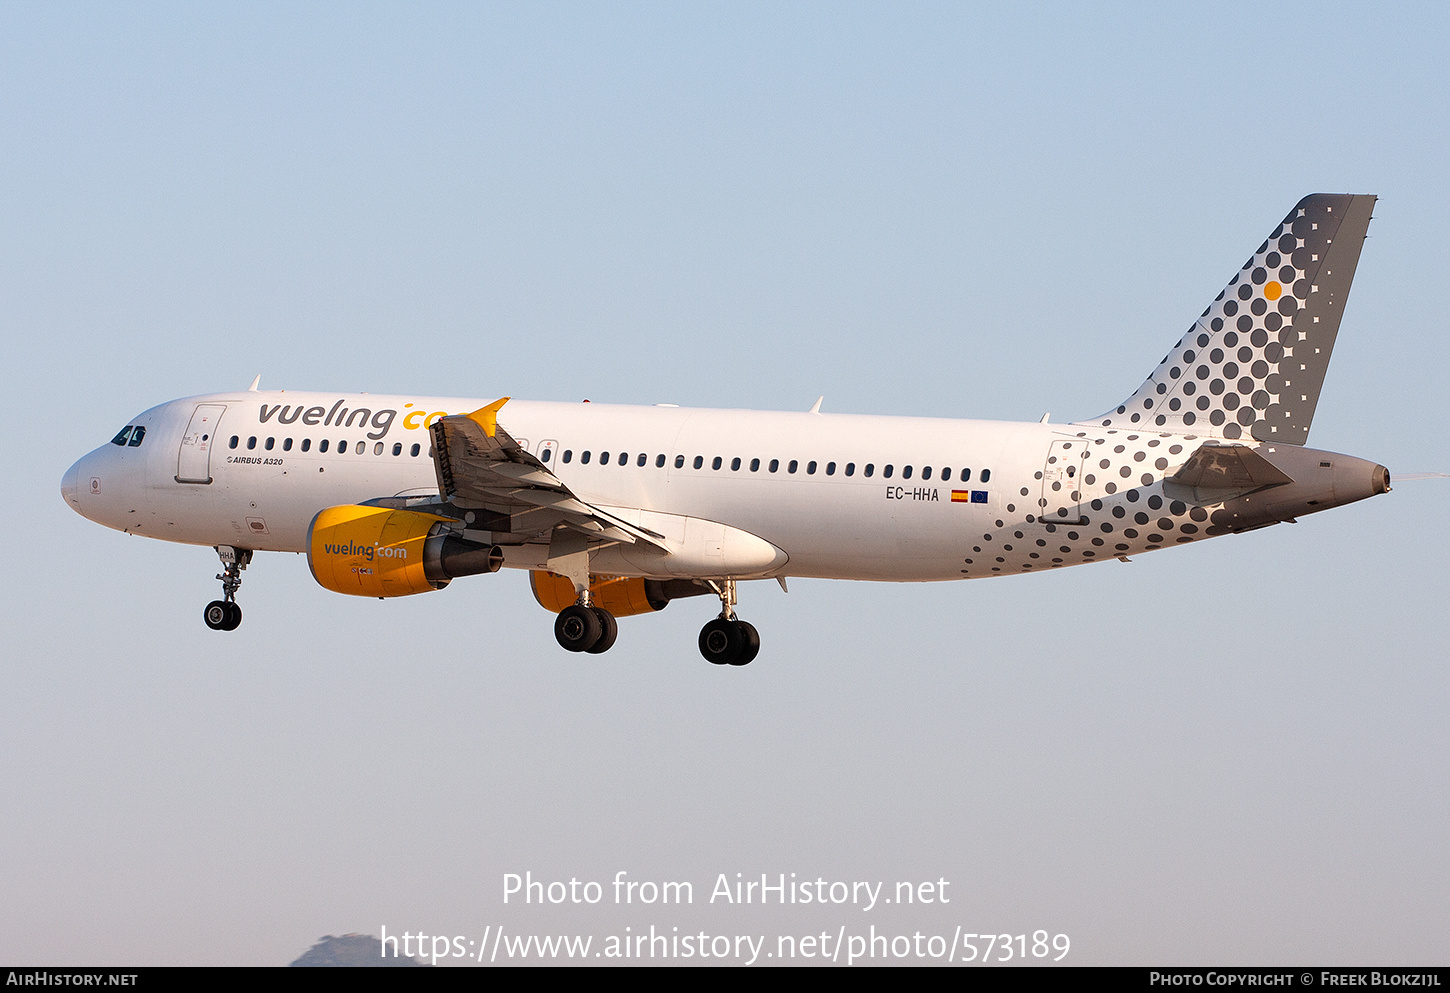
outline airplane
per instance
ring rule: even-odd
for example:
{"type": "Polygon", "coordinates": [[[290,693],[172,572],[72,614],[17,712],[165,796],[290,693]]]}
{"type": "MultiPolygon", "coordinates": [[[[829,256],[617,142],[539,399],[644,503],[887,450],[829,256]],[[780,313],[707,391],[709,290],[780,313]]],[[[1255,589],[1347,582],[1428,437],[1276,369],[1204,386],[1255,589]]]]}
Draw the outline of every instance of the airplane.
{"type": "Polygon", "coordinates": [[[712,664],[746,665],[760,650],[759,632],[736,614],[738,582],[799,577],[910,582],[999,577],[1112,560],[1283,522],[1390,491],[1389,471],[1370,461],[1305,446],[1376,197],[1315,193],[1295,206],[1181,337],[1134,395],[1095,418],[1063,424],[829,414],[738,410],[328,393],[250,390],[178,399],[147,410],[65,472],[61,495],[81,516],[123,532],[212,547],[222,560],[222,596],[203,610],[209,628],[233,631],[240,623],[240,577],[258,551],[304,553],[317,583],[337,593],[383,598],[442,590],[454,579],[511,568],[529,570],[536,601],[556,614],[555,639],[568,651],[600,654],[616,643],[618,617],[656,612],[675,599],[714,594],[721,610],[699,633],[698,650],[712,664]]]}

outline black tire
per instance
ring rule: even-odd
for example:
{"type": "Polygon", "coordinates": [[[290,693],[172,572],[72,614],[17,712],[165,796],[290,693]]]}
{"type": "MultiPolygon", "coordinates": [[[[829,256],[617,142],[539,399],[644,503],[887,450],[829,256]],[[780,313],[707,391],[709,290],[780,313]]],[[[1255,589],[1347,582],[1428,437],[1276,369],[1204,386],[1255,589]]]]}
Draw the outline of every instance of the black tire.
{"type": "Polygon", "coordinates": [[[590,608],[575,604],[561,611],[554,626],[555,637],[561,647],[574,652],[583,652],[588,650],[603,636],[603,625],[596,613],[590,608]]]}
{"type": "Polygon", "coordinates": [[[601,622],[602,632],[598,640],[584,651],[593,654],[601,654],[609,650],[615,643],[618,631],[617,620],[611,613],[601,607],[593,607],[592,609],[601,622]]]}
{"type": "Polygon", "coordinates": [[[747,665],[755,659],[760,649],[760,639],[756,628],[748,622],[737,619],[736,624],[742,636],[742,651],[740,657],[730,664],[741,666],[747,665]]]}
{"type": "Polygon", "coordinates": [[[716,665],[737,664],[736,660],[741,657],[744,647],[742,632],[735,622],[722,618],[716,618],[703,627],[699,636],[698,645],[701,655],[708,661],[716,665]]]}
{"type": "Polygon", "coordinates": [[[218,600],[210,602],[204,609],[204,621],[211,630],[228,630],[227,624],[231,617],[228,602],[218,600]]]}
{"type": "Polygon", "coordinates": [[[242,620],[242,612],[240,606],[234,602],[228,603],[229,613],[229,617],[223,627],[223,630],[231,631],[236,629],[240,624],[242,620]]]}

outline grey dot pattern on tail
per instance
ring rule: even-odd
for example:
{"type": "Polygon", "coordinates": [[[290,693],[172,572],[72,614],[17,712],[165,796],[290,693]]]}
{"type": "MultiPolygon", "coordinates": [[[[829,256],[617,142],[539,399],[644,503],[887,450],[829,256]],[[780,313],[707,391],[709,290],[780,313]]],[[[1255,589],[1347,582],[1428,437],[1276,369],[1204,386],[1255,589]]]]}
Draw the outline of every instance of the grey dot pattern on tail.
{"type": "MultiPolygon", "coordinates": [[[[1317,194],[1304,198],[1281,222],[1174,347],[1154,373],[1130,399],[1092,422],[1097,426],[1198,432],[1216,438],[1272,440],[1304,445],[1337,330],[1342,298],[1318,297],[1336,236],[1355,200],[1374,200],[1344,195],[1317,194]]],[[[1344,279],[1352,277],[1360,246],[1357,242],[1336,253],[1344,279]]],[[[1349,236],[1364,234],[1357,223],[1349,236]]]]}

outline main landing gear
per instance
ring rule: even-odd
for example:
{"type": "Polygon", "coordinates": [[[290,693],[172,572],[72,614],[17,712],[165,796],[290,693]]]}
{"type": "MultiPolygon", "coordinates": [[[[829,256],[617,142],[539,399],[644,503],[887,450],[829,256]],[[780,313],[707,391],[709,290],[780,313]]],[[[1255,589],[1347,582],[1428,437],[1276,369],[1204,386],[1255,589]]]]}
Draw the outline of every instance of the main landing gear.
{"type": "Polygon", "coordinates": [[[557,616],[554,628],[556,639],[560,645],[568,651],[600,654],[612,647],[617,637],[618,629],[616,618],[608,611],[585,602],[581,602],[566,608],[557,616]]]}
{"type": "MultiPolygon", "coordinates": [[[[736,585],[734,580],[705,582],[719,597],[721,602],[721,615],[706,624],[700,632],[698,644],[701,655],[712,664],[742,666],[753,662],[761,648],[759,634],[753,625],[735,616],[736,585]]],[[[589,589],[580,592],[577,602],[561,611],[556,617],[554,632],[559,645],[568,651],[599,654],[609,650],[615,643],[618,630],[616,618],[607,610],[593,604],[589,589]]]]}
{"type": "Polygon", "coordinates": [[[216,577],[223,585],[223,599],[210,602],[204,610],[204,620],[208,627],[214,630],[232,631],[240,625],[243,611],[235,601],[236,593],[242,582],[241,573],[252,560],[252,550],[234,548],[230,546],[216,546],[224,571],[216,577]]]}
{"type": "Polygon", "coordinates": [[[720,597],[722,608],[720,616],[706,624],[701,631],[698,642],[699,649],[703,657],[712,664],[743,666],[753,661],[759,652],[760,642],[758,633],[753,625],[735,617],[736,589],[735,580],[726,580],[721,583],[709,583],[720,597]]]}

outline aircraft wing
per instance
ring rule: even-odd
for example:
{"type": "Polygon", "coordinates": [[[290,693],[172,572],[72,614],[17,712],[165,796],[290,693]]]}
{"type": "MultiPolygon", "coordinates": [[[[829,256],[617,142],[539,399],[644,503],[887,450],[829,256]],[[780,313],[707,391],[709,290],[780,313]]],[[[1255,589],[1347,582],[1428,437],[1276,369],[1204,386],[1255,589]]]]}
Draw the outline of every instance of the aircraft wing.
{"type": "Polygon", "coordinates": [[[456,506],[508,516],[511,531],[543,535],[562,525],[586,539],[612,543],[644,542],[665,549],[661,536],[630,524],[582,501],[541,462],[522,448],[497,421],[498,412],[510,398],[505,397],[471,414],[443,416],[431,425],[435,469],[441,495],[456,506]]]}

